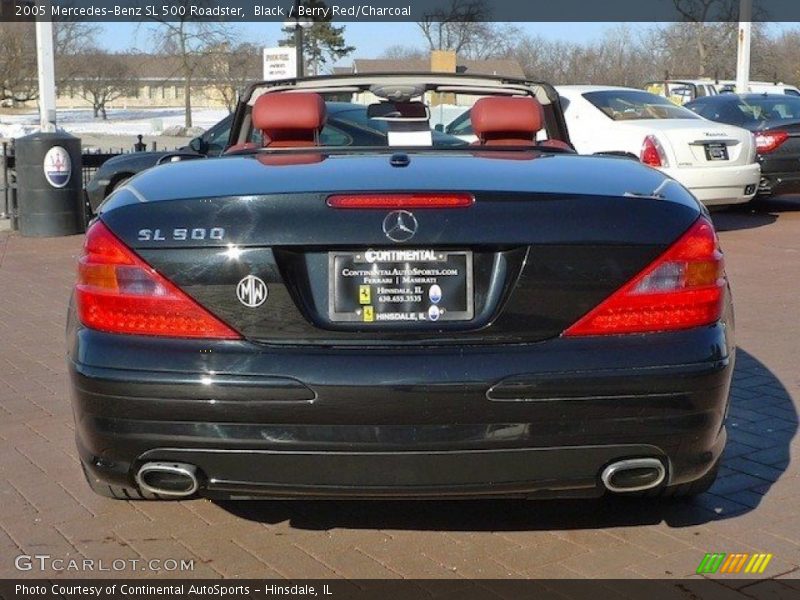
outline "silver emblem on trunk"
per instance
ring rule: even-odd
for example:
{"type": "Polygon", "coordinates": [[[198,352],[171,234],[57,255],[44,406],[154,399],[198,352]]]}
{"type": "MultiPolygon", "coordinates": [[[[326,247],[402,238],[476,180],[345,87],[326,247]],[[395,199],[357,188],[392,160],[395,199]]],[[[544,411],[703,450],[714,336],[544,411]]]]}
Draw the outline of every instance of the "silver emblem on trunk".
{"type": "Polygon", "coordinates": [[[418,223],[412,212],[402,210],[398,210],[389,213],[383,220],[383,231],[390,240],[397,242],[403,242],[412,238],[417,231],[418,223]]]}
{"type": "Polygon", "coordinates": [[[238,282],[236,290],[237,296],[242,304],[250,308],[255,308],[263,304],[267,298],[268,294],[268,289],[266,284],[258,277],[252,275],[248,275],[238,282]]]}

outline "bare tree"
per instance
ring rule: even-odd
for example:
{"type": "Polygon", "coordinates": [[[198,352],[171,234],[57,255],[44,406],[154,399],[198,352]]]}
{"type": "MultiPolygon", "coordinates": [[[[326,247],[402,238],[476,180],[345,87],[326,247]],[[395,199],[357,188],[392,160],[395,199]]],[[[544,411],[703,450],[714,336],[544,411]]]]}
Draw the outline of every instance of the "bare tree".
{"type": "MultiPolygon", "coordinates": [[[[0,26],[0,101],[15,103],[32,101],[38,98],[35,31],[32,23],[12,22],[2,22],[0,26]]],[[[62,59],[78,54],[86,48],[87,41],[97,32],[98,26],[87,23],[79,23],[55,22],[54,27],[54,50],[56,57],[60,58],[60,67],[56,74],[56,85],[60,86],[73,78],[75,62],[62,59]]]]}
{"type": "Polygon", "coordinates": [[[754,27],[752,73],[754,79],[800,83],[800,28],[785,30],[775,37],[771,37],[764,32],[757,35],[754,27]]]}
{"type": "Polygon", "coordinates": [[[34,100],[38,97],[37,75],[34,28],[30,23],[13,23],[5,22],[0,24],[0,102],[12,104],[34,100]]]}
{"type": "Polygon", "coordinates": [[[490,12],[483,0],[450,0],[449,6],[428,12],[422,21],[417,22],[430,50],[449,50],[464,58],[481,60],[491,58],[506,57],[512,54],[516,42],[523,34],[518,26],[508,23],[496,23],[489,20],[490,12]]]}
{"type": "Polygon", "coordinates": [[[475,41],[476,37],[486,24],[484,22],[489,16],[489,12],[483,0],[450,0],[449,7],[432,11],[424,16],[423,21],[416,22],[431,50],[451,50],[459,54],[466,48],[475,41]]]}
{"type": "Polygon", "coordinates": [[[429,56],[423,49],[411,46],[397,44],[387,47],[381,54],[381,58],[403,60],[418,60],[425,59],[429,56]]]}
{"type": "Polygon", "coordinates": [[[203,63],[200,73],[209,81],[212,88],[218,93],[230,112],[234,111],[241,90],[249,83],[261,76],[261,52],[259,47],[250,43],[243,43],[233,47],[227,44],[223,44],[216,48],[210,49],[209,59],[203,63]]]}
{"type": "Polygon", "coordinates": [[[127,61],[119,55],[107,53],[98,49],[94,49],[81,55],[82,61],[74,83],[76,91],[81,97],[91,103],[95,118],[101,115],[103,120],[107,120],[107,104],[119,98],[135,94],[138,88],[138,79],[127,61]]]}
{"type": "Polygon", "coordinates": [[[666,30],[683,46],[684,61],[688,60],[695,63],[691,74],[702,77],[725,68],[722,57],[731,46],[736,37],[736,28],[735,21],[738,16],[738,0],[673,0],[674,7],[688,25],[681,23],[676,23],[666,30]],[[688,58],[693,54],[689,51],[693,45],[696,53],[696,62],[688,58]],[[689,42],[687,47],[687,37],[689,42]]]}
{"type": "Polygon", "coordinates": [[[516,25],[508,23],[483,22],[478,24],[474,29],[473,36],[463,47],[460,54],[465,58],[480,60],[492,58],[506,58],[512,53],[517,41],[523,34],[522,30],[516,25]]]}
{"type": "Polygon", "coordinates": [[[229,24],[217,21],[191,21],[191,6],[197,6],[198,2],[190,0],[180,0],[174,5],[183,7],[184,16],[164,18],[153,18],[157,28],[154,37],[157,47],[162,53],[177,56],[180,62],[180,68],[184,86],[185,114],[185,127],[192,127],[191,98],[191,91],[195,78],[205,62],[209,60],[214,48],[231,41],[233,36],[229,24]]]}
{"type": "Polygon", "coordinates": [[[56,72],[56,86],[60,88],[69,85],[83,66],[81,55],[95,51],[91,42],[99,35],[100,27],[94,23],[74,21],[57,21],[53,23],[54,37],[54,54],[59,63],[56,72]]]}

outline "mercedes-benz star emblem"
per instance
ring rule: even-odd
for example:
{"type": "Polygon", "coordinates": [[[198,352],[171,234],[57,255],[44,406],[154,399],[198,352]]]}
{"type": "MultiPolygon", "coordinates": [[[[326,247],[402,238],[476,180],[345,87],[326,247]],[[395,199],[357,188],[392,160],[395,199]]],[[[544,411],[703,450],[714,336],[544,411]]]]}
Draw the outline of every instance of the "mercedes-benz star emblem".
{"type": "Polygon", "coordinates": [[[383,220],[383,231],[390,240],[397,242],[403,242],[412,238],[415,234],[418,228],[418,223],[415,217],[411,212],[403,210],[398,210],[389,213],[383,220]]]}

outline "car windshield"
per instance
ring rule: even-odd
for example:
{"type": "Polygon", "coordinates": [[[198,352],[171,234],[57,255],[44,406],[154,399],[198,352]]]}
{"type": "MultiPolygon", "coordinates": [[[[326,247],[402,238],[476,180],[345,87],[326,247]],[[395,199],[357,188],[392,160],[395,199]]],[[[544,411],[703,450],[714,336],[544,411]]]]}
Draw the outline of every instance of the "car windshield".
{"type": "Polygon", "coordinates": [[[741,113],[742,123],[752,123],[777,120],[800,120],[800,98],[791,96],[763,96],[757,97],[747,96],[736,103],[737,110],[741,113]]]}
{"type": "Polygon", "coordinates": [[[663,97],[643,91],[625,90],[606,90],[584,93],[583,95],[589,102],[614,121],[660,119],[698,119],[697,115],[663,97]]]}

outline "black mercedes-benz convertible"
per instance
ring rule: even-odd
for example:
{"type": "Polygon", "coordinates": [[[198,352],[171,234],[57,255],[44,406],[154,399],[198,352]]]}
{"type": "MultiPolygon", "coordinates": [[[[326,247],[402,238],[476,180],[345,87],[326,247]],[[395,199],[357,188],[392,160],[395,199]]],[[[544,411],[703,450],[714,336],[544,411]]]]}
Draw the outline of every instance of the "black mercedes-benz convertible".
{"type": "Polygon", "coordinates": [[[246,91],[234,117],[227,153],[222,158],[171,163],[144,171],[108,197],[87,232],[69,312],[68,349],[78,449],[87,481],[98,494],[119,498],[296,498],[591,497],[608,493],[683,496],[702,493],[714,480],[726,438],[724,425],[735,352],[731,299],[718,240],[706,211],[684,187],[657,171],[624,157],[576,155],[571,148],[556,92],[546,83],[485,77],[425,74],[329,77],[255,84],[246,91]],[[385,145],[360,146],[320,134],[327,121],[326,101],[345,99],[365,106],[365,126],[385,136],[385,145]],[[469,106],[477,143],[435,144],[430,115],[443,103],[469,106]]]}

